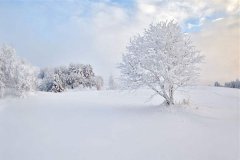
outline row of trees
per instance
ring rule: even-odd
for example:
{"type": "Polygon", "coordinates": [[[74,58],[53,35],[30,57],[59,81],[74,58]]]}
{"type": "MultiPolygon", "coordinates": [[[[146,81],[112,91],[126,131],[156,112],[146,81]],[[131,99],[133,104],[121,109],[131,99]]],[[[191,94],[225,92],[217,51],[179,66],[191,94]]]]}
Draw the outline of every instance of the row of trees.
{"type": "MultiPolygon", "coordinates": [[[[128,89],[137,89],[141,87],[147,87],[153,90],[155,94],[164,97],[167,105],[171,105],[174,104],[174,93],[177,88],[191,84],[197,77],[199,73],[199,65],[202,61],[203,58],[193,44],[188,34],[182,32],[180,26],[176,23],[172,21],[168,22],[159,22],[161,23],[151,24],[142,35],[138,35],[131,39],[126,51],[122,58],[122,63],[120,63],[119,68],[121,71],[121,86],[122,86],[128,89]]],[[[66,67],[60,67],[42,70],[38,76],[40,80],[38,87],[41,91],[61,92],[66,89],[83,88],[90,88],[95,87],[99,89],[103,86],[103,81],[101,77],[95,75],[90,65],[73,64],[66,67]]],[[[4,80],[0,81],[1,88],[9,87],[20,88],[24,90],[30,90],[34,81],[34,77],[32,72],[28,72],[33,68],[22,61],[11,57],[13,52],[11,48],[6,48],[1,52],[7,54],[2,56],[9,56],[8,51],[10,54],[10,61],[16,61],[16,63],[9,62],[9,58],[3,58],[4,64],[2,65],[0,74],[4,74],[4,80]],[[13,73],[8,74],[9,72],[3,68],[7,65],[11,65],[5,69],[13,69],[13,73]]],[[[116,86],[113,80],[110,76],[110,83],[113,90],[116,86]]]]}
{"type": "Polygon", "coordinates": [[[239,79],[234,80],[236,81],[227,82],[223,85],[222,86],[219,82],[215,82],[214,85],[214,86],[218,87],[222,87],[235,88],[240,88],[240,83],[239,79]]]}
{"type": "Polygon", "coordinates": [[[67,89],[84,88],[91,88],[96,87],[99,91],[103,86],[103,81],[102,77],[98,76],[95,76],[95,75],[91,66],[92,65],[72,64],[68,65],[70,66],[63,66],[50,69],[45,69],[41,70],[38,76],[39,80],[38,88],[42,91],[53,92],[61,92],[67,89]]]}
{"type": "Polygon", "coordinates": [[[91,65],[75,64],[71,64],[67,66],[58,67],[49,69],[50,68],[40,70],[40,71],[36,68],[17,56],[15,49],[8,45],[4,45],[0,47],[0,97],[7,95],[24,96],[28,92],[37,90],[51,92],[61,92],[67,89],[84,88],[95,88],[99,91],[103,86],[103,78],[100,76],[95,76],[91,65]]]}

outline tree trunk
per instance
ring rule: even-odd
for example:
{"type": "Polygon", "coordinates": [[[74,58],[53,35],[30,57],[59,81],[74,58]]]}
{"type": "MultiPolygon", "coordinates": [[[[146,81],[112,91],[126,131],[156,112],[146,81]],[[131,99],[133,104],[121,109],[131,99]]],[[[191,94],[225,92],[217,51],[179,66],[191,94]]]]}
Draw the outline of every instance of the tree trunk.
{"type": "Polygon", "coordinates": [[[171,86],[169,90],[169,99],[167,99],[167,104],[170,105],[174,105],[173,91],[173,86],[171,86]]]}
{"type": "Polygon", "coordinates": [[[174,105],[174,104],[173,100],[166,100],[166,103],[168,106],[173,105],[174,105]]]}
{"type": "Polygon", "coordinates": [[[174,104],[173,97],[169,96],[171,97],[165,96],[164,95],[165,101],[164,103],[168,106],[173,105],[174,104]]]}

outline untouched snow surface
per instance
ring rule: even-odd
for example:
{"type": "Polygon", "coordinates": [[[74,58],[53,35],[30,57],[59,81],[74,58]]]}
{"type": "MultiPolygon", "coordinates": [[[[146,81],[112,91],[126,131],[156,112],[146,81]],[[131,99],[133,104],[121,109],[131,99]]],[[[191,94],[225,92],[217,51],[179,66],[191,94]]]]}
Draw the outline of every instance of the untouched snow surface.
{"type": "Polygon", "coordinates": [[[193,87],[178,91],[177,95],[178,99],[190,97],[191,104],[187,106],[164,107],[159,105],[163,100],[159,97],[155,97],[151,102],[146,102],[152,91],[142,90],[133,93],[114,91],[92,91],[70,92],[57,94],[40,92],[36,94],[23,99],[6,99],[0,100],[0,160],[238,160],[240,151],[239,146],[239,108],[240,94],[239,90],[235,89],[207,87],[193,87]]]}

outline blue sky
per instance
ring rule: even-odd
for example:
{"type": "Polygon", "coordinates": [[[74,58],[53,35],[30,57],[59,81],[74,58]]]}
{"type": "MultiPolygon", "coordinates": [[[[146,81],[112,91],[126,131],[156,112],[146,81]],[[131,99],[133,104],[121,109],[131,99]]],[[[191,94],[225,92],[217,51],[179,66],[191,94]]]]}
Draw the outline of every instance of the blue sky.
{"type": "Polygon", "coordinates": [[[87,1],[65,0],[1,0],[0,5],[0,43],[6,43],[15,47],[18,55],[25,58],[31,63],[37,66],[42,67],[53,66],[71,63],[88,63],[92,64],[98,73],[105,76],[117,72],[115,68],[117,63],[121,61],[121,56],[125,49],[126,44],[133,35],[140,33],[152,22],[173,19],[181,25],[184,32],[188,32],[194,36],[201,34],[206,27],[211,26],[215,20],[232,18],[236,20],[239,18],[239,6],[236,0],[217,1],[213,0],[206,1],[194,0],[190,1],[178,0],[176,1],[162,0],[91,0],[87,1]]]}

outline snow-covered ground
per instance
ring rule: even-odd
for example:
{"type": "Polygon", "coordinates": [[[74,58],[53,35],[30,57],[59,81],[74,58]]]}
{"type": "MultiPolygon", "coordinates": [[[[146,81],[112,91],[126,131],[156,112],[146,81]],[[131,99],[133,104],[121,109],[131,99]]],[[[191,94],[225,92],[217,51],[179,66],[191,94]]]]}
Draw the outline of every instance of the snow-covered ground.
{"type": "Polygon", "coordinates": [[[23,99],[6,99],[0,100],[0,160],[238,160],[240,155],[239,121],[240,91],[236,89],[207,87],[190,87],[192,88],[182,89],[177,93],[178,100],[184,97],[190,98],[191,104],[188,106],[176,106],[167,108],[159,105],[163,100],[159,97],[155,97],[150,101],[146,102],[152,91],[144,90],[140,90],[134,93],[114,91],[87,91],[58,93],[60,94],[41,92],[23,99]]]}

